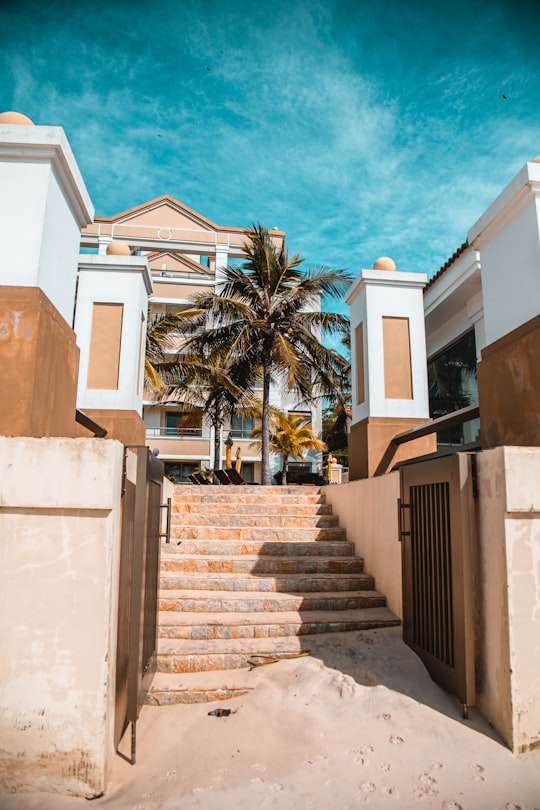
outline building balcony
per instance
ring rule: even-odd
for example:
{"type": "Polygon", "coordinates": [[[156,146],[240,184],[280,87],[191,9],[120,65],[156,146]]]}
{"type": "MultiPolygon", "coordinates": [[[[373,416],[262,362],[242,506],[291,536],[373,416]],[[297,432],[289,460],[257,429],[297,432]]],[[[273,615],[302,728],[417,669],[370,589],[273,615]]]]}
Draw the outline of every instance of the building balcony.
{"type": "Polygon", "coordinates": [[[208,437],[203,437],[202,428],[181,428],[181,429],[174,427],[146,427],[146,438],[165,438],[176,439],[176,440],[184,438],[204,438],[208,439],[208,437]]]}

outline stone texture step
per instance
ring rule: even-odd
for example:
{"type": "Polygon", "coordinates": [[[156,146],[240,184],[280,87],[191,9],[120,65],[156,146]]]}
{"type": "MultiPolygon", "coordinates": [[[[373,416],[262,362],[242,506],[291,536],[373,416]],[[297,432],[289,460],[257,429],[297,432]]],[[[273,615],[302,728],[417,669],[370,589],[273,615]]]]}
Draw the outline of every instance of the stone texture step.
{"type": "Polygon", "coordinates": [[[274,529],[298,529],[333,528],[338,527],[339,522],[337,517],[332,515],[296,515],[288,514],[284,515],[263,513],[249,514],[235,514],[233,519],[230,514],[221,514],[217,513],[209,514],[205,511],[198,512],[187,512],[181,516],[179,523],[182,528],[202,526],[215,528],[226,527],[230,529],[233,522],[234,529],[244,527],[266,527],[274,529]]]}
{"type": "Polygon", "coordinates": [[[333,514],[331,504],[317,503],[251,503],[244,503],[237,499],[233,502],[220,501],[216,502],[209,501],[193,503],[185,500],[173,504],[173,514],[178,516],[178,520],[183,520],[187,514],[205,514],[209,516],[215,514],[232,516],[246,515],[257,515],[262,513],[286,516],[287,515],[296,516],[329,515],[333,514]]]}
{"type": "Polygon", "coordinates": [[[241,613],[262,612],[326,610],[346,610],[369,607],[385,606],[385,597],[373,590],[318,593],[262,593],[227,591],[207,591],[161,590],[159,596],[158,603],[160,611],[184,611],[208,613],[241,612],[241,613]]]}
{"type": "Polygon", "coordinates": [[[286,593],[319,592],[333,592],[367,590],[374,590],[374,578],[366,574],[291,574],[268,576],[249,574],[223,573],[219,574],[162,572],[160,583],[164,598],[168,589],[198,591],[202,590],[263,593],[280,592],[286,593]]]}
{"type": "Polygon", "coordinates": [[[209,613],[161,612],[158,632],[160,638],[175,639],[220,639],[286,637],[292,635],[309,635],[336,632],[345,632],[400,624],[399,619],[386,607],[373,607],[360,610],[324,611],[263,613],[225,613],[221,614],[209,613]]]}
{"type": "Polygon", "coordinates": [[[287,542],[296,541],[346,541],[345,529],[337,528],[285,528],[265,527],[261,528],[255,527],[243,527],[187,526],[173,526],[171,530],[171,542],[202,539],[211,540],[239,540],[245,542],[270,542],[283,541],[283,535],[286,531],[287,542]]]}
{"type": "Polygon", "coordinates": [[[240,574],[253,573],[257,575],[266,574],[281,574],[362,573],[364,566],[363,559],[359,557],[348,556],[342,557],[331,556],[303,557],[279,557],[268,555],[253,556],[243,555],[230,556],[218,555],[205,556],[195,554],[190,556],[163,552],[161,558],[161,572],[167,572],[186,573],[191,572],[216,574],[221,573],[235,573],[240,574]]]}
{"type": "Polygon", "coordinates": [[[347,541],[301,541],[289,542],[285,540],[277,541],[266,541],[262,539],[249,541],[239,540],[218,540],[198,539],[196,540],[174,540],[169,544],[163,543],[162,547],[168,554],[213,556],[217,555],[229,558],[240,555],[259,555],[286,558],[330,556],[354,556],[354,544],[347,541]]]}
{"type": "Polygon", "coordinates": [[[146,694],[145,704],[150,705],[165,705],[203,703],[239,697],[252,690],[250,670],[243,668],[230,671],[219,670],[214,672],[176,673],[164,673],[158,672],[154,675],[150,691],[146,694]]]}
{"type": "Polygon", "coordinates": [[[253,486],[207,486],[201,487],[189,485],[176,485],[172,506],[185,502],[196,503],[233,503],[238,502],[244,504],[294,504],[299,503],[303,504],[324,503],[324,498],[317,487],[283,487],[273,486],[269,487],[253,486]]]}
{"type": "MultiPolygon", "coordinates": [[[[189,639],[183,640],[181,648],[171,639],[160,639],[158,643],[157,668],[160,673],[184,673],[239,669],[310,652],[310,642],[320,641],[317,636],[292,635],[287,637],[214,640],[197,640],[189,639]]],[[[367,623],[363,629],[370,629],[367,623]]]]}

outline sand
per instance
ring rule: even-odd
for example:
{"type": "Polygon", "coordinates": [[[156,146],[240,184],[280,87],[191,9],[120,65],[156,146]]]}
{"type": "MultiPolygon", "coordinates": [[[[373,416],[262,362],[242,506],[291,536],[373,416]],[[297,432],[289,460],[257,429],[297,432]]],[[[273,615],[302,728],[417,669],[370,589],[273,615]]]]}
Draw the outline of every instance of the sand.
{"type": "Polygon", "coordinates": [[[432,808],[450,810],[540,810],[540,750],[514,756],[474,708],[468,720],[462,719],[460,706],[432,682],[418,658],[401,642],[401,628],[390,629],[323,635],[312,641],[311,656],[256,668],[249,674],[254,691],[235,700],[190,706],[144,707],[137,726],[137,764],[132,766],[117,756],[106,796],[92,801],[49,794],[22,794],[0,797],[1,810],[68,810],[72,808],[128,810],[214,810],[266,808],[305,810],[345,810],[358,807],[387,808],[432,808]],[[218,718],[207,713],[216,708],[232,708],[230,716],[218,718]]]}

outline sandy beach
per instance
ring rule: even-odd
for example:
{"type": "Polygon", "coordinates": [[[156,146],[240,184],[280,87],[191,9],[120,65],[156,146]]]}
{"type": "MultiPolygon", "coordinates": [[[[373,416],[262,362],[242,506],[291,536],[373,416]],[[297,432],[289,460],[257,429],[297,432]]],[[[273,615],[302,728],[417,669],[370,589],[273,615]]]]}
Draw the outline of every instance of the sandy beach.
{"type": "MultiPolygon", "coordinates": [[[[222,810],[230,808],[304,808],[308,810],[346,810],[362,806],[377,808],[436,808],[444,810],[540,810],[540,750],[514,756],[474,708],[468,720],[462,719],[460,706],[432,682],[420,661],[401,641],[401,627],[388,629],[325,635],[314,638],[309,656],[254,668],[248,675],[253,691],[236,700],[187,706],[143,707],[137,728],[137,764],[133,766],[117,756],[106,796],[93,800],[90,806],[115,810],[222,810]],[[231,715],[221,717],[208,715],[214,708],[231,708],[231,715]]],[[[0,796],[1,810],[66,810],[90,807],[86,799],[35,793],[0,796]]]]}

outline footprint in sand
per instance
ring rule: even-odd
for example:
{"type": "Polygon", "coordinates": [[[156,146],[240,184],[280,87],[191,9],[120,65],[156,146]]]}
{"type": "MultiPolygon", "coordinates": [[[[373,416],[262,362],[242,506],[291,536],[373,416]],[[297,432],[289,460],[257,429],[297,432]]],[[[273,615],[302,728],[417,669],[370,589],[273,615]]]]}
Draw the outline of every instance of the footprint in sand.
{"type": "Polygon", "coordinates": [[[261,772],[265,772],[267,768],[267,766],[263,763],[255,763],[250,767],[253,769],[261,772]]]}
{"type": "Polygon", "coordinates": [[[434,796],[438,794],[438,783],[434,778],[427,773],[423,773],[418,777],[416,787],[412,794],[415,799],[421,799],[430,796],[434,796]]]}
{"type": "Polygon", "coordinates": [[[169,779],[175,776],[177,772],[176,771],[175,769],[171,770],[170,770],[165,773],[165,777],[169,779]]]}
{"type": "Polygon", "coordinates": [[[507,803],[505,806],[504,810],[522,810],[522,806],[514,803],[507,803]]]}
{"type": "Polygon", "coordinates": [[[265,782],[265,780],[259,777],[255,777],[250,780],[251,782],[251,784],[264,784],[265,782]]]}
{"type": "Polygon", "coordinates": [[[374,792],[378,789],[375,783],[371,781],[368,781],[361,784],[360,787],[364,792],[369,793],[374,792]]]}
{"type": "Polygon", "coordinates": [[[485,769],[481,764],[475,764],[470,766],[473,771],[473,780],[481,782],[485,781],[484,773],[485,769]]]}
{"type": "Polygon", "coordinates": [[[374,750],[373,746],[369,745],[364,745],[359,748],[359,750],[360,754],[365,755],[363,756],[371,754],[375,751],[374,750]]]}
{"type": "Polygon", "coordinates": [[[442,810],[463,810],[462,806],[457,802],[453,800],[447,800],[449,801],[444,801],[442,805],[442,810]]]}
{"type": "Polygon", "coordinates": [[[284,785],[280,783],[276,783],[272,784],[272,790],[274,790],[276,792],[284,791],[284,785]]]}
{"type": "Polygon", "coordinates": [[[377,719],[387,721],[391,719],[391,714],[387,713],[383,713],[379,715],[378,714],[377,719]]]}
{"type": "Polygon", "coordinates": [[[437,762],[436,762],[431,765],[431,769],[434,770],[439,770],[443,768],[443,763],[437,762]]]}
{"type": "Polygon", "coordinates": [[[379,768],[383,771],[387,772],[390,771],[391,767],[390,763],[385,762],[381,762],[383,763],[380,763],[379,768]]]}
{"type": "Polygon", "coordinates": [[[397,791],[395,787],[396,786],[389,786],[381,788],[381,793],[384,795],[393,797],[397,798],[397,791]]]}
{"type": "Polygon", "coordinates": [[[404,739],[401,737],[396,735],[392,735],[390,738],[390,743],[393,744],[400,744],[404,743],[404,739]]]}

